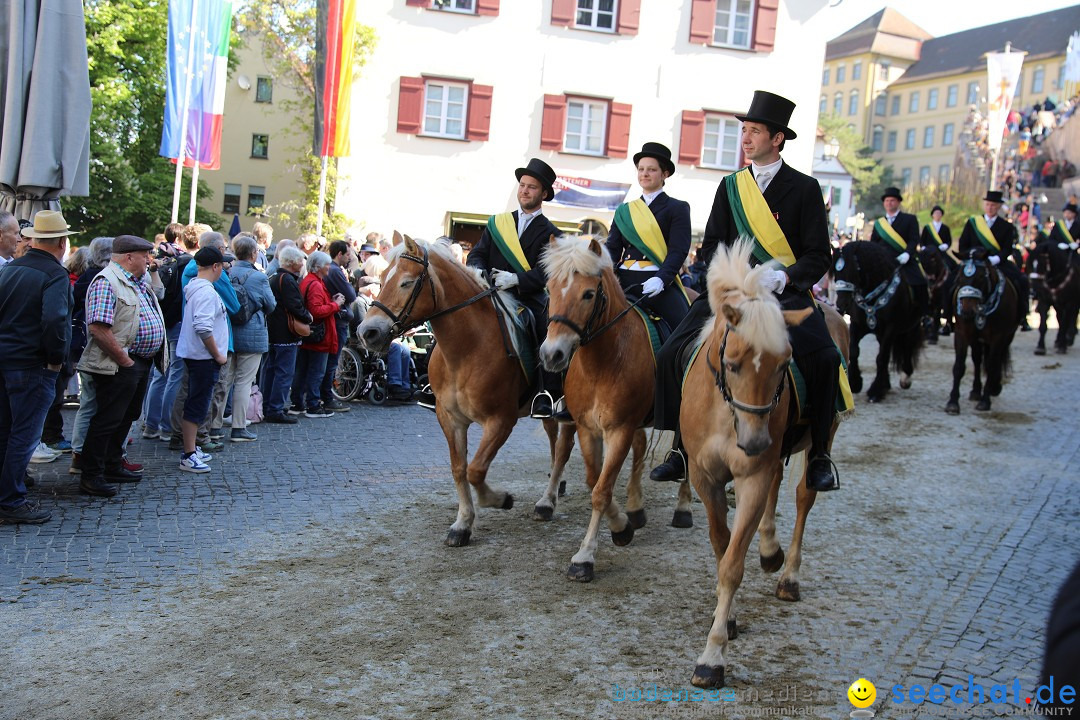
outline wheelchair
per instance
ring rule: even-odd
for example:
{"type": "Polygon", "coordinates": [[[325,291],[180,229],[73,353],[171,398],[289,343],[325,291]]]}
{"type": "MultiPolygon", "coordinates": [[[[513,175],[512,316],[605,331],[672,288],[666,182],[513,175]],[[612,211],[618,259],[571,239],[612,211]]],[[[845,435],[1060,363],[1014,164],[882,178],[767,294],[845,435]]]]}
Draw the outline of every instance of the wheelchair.
{"type": "MultiPolygon", "coordinates": [[[[373,405],[383,405],[388,398],[388,375],[385,359],[365,349],[357,337],[351,334],[339,357],[332,390],[335,399],[344,402],[362,399],[373,405]]],[[[420,331],[404,340],[410,351],[410,383],[414,389],[423,388],[427,383],[427,351],[434,346],[434,336],[429,332],[420,331]]]]}

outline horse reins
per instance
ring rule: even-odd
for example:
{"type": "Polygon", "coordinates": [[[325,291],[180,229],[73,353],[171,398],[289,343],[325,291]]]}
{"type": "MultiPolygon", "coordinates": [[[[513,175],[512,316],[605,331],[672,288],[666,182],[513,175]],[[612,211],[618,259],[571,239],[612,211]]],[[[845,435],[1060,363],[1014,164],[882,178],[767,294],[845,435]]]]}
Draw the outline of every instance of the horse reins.
{"type": "MultiPolygon", "coordinates": [[[[769,405],[751,405],[740,402],[734,398],[727,383],[724,358],[727,340],[733,326],[729,323],[726,328],[719,350],[718,359],[721,366],[719,372],[712,364],[707,351],[706,354],[706,363],[714,378],[715,383],[727,405],[733,410],[737,410],[761,417],[768,415],[776,408],[785,386],[787,373],[782,373],[773,398],[769,405]]],[[[733,411],[733,423],[737,424],[737,417],[733,411]]]]}
{"type": "MultiPolygon", "coordinates": [[[[876,329],[877,323],[876,313],[890,303],[899,286],[901,266],[898,266],[889,279],[883,281],[863,297],[856,284],[838,279],[833,282],[837,292],[852,292],[854,303],[865,313],[867,326],[871,330],[876,329]]],[[[852,257],[856,272],[856,276],[861,280],[862,273],[857,254],[853,252],[852,257]]]]}
{"type": "Polygon", "coordinates": [[[607,295],[603,288],[603,277],[601,274],[596,291],[596,301],[590,314],[583,328],[569,318],[563,315],[556,315],[549,317],[548,324],[556,322],[566,325],[580,337],[579,345],[584,346],[610,328],[641,303],[645,299],[644,295],[632,303],[625,309],[619,312],[614,318],[595,330],[591,327],[598,320],[606,309],[608,304],[607,295]]]}
{"type": "MultiPolygon", "coordinates": [[[[992,291],[990,287],[993,282],[988,268],[985,274],[988,295],[984,303],[976,303],[975,320],[976,329],[982,330],[985,326],[988,317],[996,311],[1004,294],[1005,274],[1000,270],[995,268],[994,272],[998,275],[998,281],[992,291]]],[[[973,285],[962,285],[956,290],[957,302],[956,313],[958,317],[962,313],[961,300],[969,298],[982,301],[985,295],[981,289],[973,285]]],[[[977,267],[987,268],[986,261],[969,258],[965,263],[964,277],[973,277],[977,267]],[[968,266],[973,270],[969,275],[966,271],[968,266]]]]}

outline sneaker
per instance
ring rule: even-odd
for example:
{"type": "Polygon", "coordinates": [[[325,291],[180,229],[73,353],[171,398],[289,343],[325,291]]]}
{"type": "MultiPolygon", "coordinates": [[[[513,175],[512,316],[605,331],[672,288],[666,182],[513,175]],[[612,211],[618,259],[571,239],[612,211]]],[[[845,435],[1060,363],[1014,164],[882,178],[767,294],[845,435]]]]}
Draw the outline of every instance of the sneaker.
{"type": "Polygon", "coordinates": [[[233,417],[232,415],[228,415],[223,418],[223,425],[225,425],[232,426],[233,422],[233,417]]]}
{"type": "Polygon", "coordinates": [[[306,413],[305,411],[298,408],[289,407],[291,408],[287,412],[287,414],[293,416],[298,416],[306,413]]]}
{"type": "Polygon", "coordinates": [[[122,459],[122,465],[123,469],[129,472],[140,472],[144,469],[144,465],[139,463],[130,462],[125,455],[122,459]]]}
{"type": "Polygon", "coordinates": [[[71,443],[67,440],[62,440],[56,443],[51,443],[46,446],[55,452],[62,453],[72,453],[72,448],[71,443]]]}
{"type": "Polygon", "coordinates": [[[292,415],[282,414],[268,414],[264,416],[264,421],[268,423],[283,424],[298,424],[298,419],[292,415]]]}
{"type": "Polygon", "coordinates": [[[36,447],[30,460],[31,463],[49,463],[55,461],[62,453],[54,451],[44,444],[39,442],[38,446],[36,447]]]}
{"type": "Polygon", "coordinates": [[[327,418],[332,417],[335,413],[329,410],[324,406],[321,405],[314,408],[309,409],[304,413],[307,418],[327,418]]]}
{"type": "Polygon", "coordinates": [[[13,509],[6,509],[0,508],[0,522],[28,524],[40,524],[46,522],[51,519],[51,511],[43,510],[35,503],[28,501],[23,504],[13,509]]]}
{"type": "Polygon", "coordinates": [[[257,440],[257,435],[246,428],[232,428],[230,435],[231,442],[248,442],[257,440]]]}
{"type": "Polygon", "coordinates": [[[348,412],[350,409],[347,404],[341,402],[336,399],[332,399],[331,401],[323,403],[323,407],[328,410],[336,412],[348,412]]]}
{"type": "Polygon", "coordinates": [[[81,475],[82,471],[81,464],[81,453],[72,452],[71,465],[68,472],[73,475],[81,475]]]}
{"type": "Polygon", "coordinates": [[[157,439],[160,437],[160,432],[155,430],[143,427],[145,428],[142,431],[142,438],[150,440],[157,439]]]}
{"type": "Polygon", "coordinates": [[[200,448],[205,452],[213,452],[221,450],[224,448],[224,443],[211,438],[210,440],[197,443],[200,448]]]}
{"type": "Polygon", "coordinates": [[[162,429],[159,433],[159,440],[163,442],[170,442],[172,434],[171,430],[162,429]]]}
{"type": "Polygon", "coordinates": [[[209,432],[209,436],[211,440],[220,440],[224,438],[224,428],[212,428],[209,432]]]}
{"type": "Polygon", "coordinates": [[[181,470],[193,473],[207,473],[211,471],[211,467],[199,458],[196,451],[188,455],[182,455],[180,461],[179,466],[181,470]]]}
{"type": "Polygon", "coordinates": [[[196,446],[195,453],[200,460],[205,463],[211,461],[213,457],[210,453],[203,451],[200,447],[196,446]]]}

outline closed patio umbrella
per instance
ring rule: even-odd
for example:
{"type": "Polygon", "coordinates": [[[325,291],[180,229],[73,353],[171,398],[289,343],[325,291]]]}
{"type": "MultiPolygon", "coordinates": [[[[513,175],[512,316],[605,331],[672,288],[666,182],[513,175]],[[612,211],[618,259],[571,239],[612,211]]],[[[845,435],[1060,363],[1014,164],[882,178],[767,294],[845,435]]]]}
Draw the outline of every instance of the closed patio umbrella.
{"type": "Polygon", "coordinates": [[[89,124],[91,109],[85,24],[81,0],[4,0],[0,5],[0,172],[0,208],[13,213],[19,219],[30,219],[39,209],[60,209],[58,197],[62,195],[85,196],[89,194],[89,124]]]}

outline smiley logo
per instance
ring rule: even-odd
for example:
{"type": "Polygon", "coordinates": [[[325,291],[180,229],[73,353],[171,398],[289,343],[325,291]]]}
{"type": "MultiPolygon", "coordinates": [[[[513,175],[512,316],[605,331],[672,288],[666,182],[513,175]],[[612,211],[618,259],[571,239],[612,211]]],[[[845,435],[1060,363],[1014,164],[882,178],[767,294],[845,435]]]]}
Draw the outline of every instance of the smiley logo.
{"type": "Polygon", "coordinates": [[[852,683],[848,690],[848,698],[852,705],[857,708],[866,708],[872,705],[876,698],[876,689],[874,685],[863,677],[852,683]]]}

